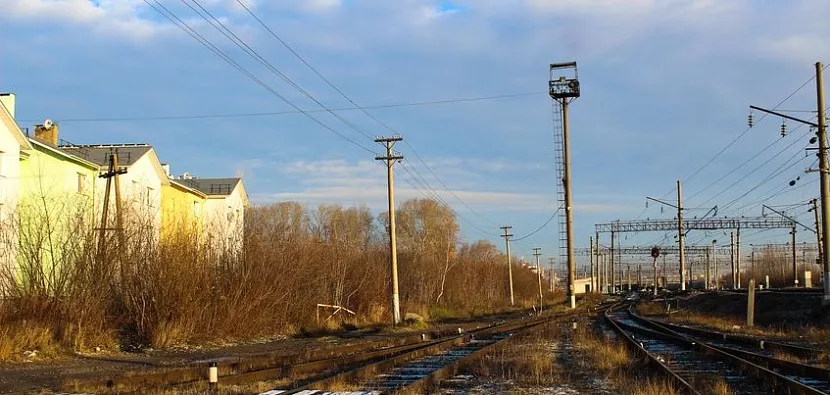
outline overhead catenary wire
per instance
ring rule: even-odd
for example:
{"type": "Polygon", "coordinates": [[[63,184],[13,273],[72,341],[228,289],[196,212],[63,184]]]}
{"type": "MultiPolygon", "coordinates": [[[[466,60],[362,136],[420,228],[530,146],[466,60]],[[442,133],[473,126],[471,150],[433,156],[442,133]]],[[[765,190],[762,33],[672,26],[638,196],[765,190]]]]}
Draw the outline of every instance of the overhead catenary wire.
{"type": "Polygon", "coordinates": [[[237,35],[221,21],[200,4],[197,0],[189,0],[207,15],[210,19],[206,17],[192,6],[187,0],[180,0],[204,20],[208,23],[235,45],[267,69],[279,77],[290,86],[307,98],[311,100],[329,113],[352,129],[370,139],[375,137],[355,124],[332,111],[324,104],[296,83],[289,77],[267,60],[253,48],[243,39],[237,35]]]}
{"type": "MultiPolygon", "coordinates": [[[[393,134],[398,132],[381,120],[359,105],[341,89],[327,78],[272,29],[247,5],[240,0],[235,1],[252,17],[275,39],[284,47],[290,51],[295,57],[342,97],[348,101],[354,108],[359,110],[372,120],[385,129],[393,133],[393,134]]],[[[448,186],[426,162],[408,141],[404,140],[405,146],[406,144],[415,155],[417,160],[427,169],[444,188],[448,192],[465,207],[475,215],[483,219],[487,222],[493,225],[498,225],[472,208],[453,191],[448,186]]],[[[426,187],[434,192],[434,189],[418,171],[416,168],[411,169],[420,177],[426,187]]]]}
{"type": "Polygon", "coordinates": [[[149,6],[158,12],[217,56],[235,69],[278,98],[319,125],[355,146],[376,155],[376,152],[340,132],[318,119],[289,100],[270,86],[237,62],[198,32],[157,0],[154,0],[155,5],[148,0],[142,0],[149,6]]]}
{"type": "MultiPolygon", "coordinates": [[[[206,114],[174,115],[140,116],[108,117],[84,117],[72,118],[52,117],[63,123],[78,123],[155,121],[188,120],[234,118],[263,117],[290,115],[309,113],[343,112],[374,109],[394,108],[437,105],[458,103],[505,99],[544,94],[548,92],[524,92],[522,93],[504,94],[484,96],[478,96],[408,102],[382,104],[363,106],[359,108],[351,107],[343,107],[324,109],[313,109],[238,113],[206,114]]],[[[43,121],[32,119],[23,119],[19,121],[26,123],[43,121]]]]}

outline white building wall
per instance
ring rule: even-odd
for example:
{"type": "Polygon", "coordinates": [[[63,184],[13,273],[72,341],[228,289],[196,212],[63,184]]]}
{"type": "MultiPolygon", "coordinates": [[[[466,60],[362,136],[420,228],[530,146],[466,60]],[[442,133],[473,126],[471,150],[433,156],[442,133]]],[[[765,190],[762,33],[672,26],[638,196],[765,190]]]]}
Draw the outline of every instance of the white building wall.
{"type": "MultiPolygon", "coordinates": [[[[162,181],[153,163],[153,155],[148,152],[129,166],[126,173],[118,176],[121,194],[121,201],[124,212],[124,224],[128,232],[139,229],[148,232],[154,242],[158,242],[161,225],[161,205],[162,181]]],[[[96,206],[96,226],[100,226],[101,216],[106,188],[106,179],[99,179],[96,186],[97,201],[96,206]]],[[[114,177],[110,193],[109,209],[110,227],[115,227],[116,206],[114,177]]]]}
{"type": "Polygon", "coordinates": [[[205,204],[205,222],[206,240],[210,249],[217,254],[229,253],[234,254],[241,252],[243,244],[244,206],[245,201],[242,195],[242,188],[238,187],[229,195],[221,197],[209,196],[205,204]]]}
{"type": "MultiPolygon", "coordinates": [[[[13,97],[2,96],[3,105],[0,109],[0,270],[11,270],[16,267],[17,247],[17,232],[10,226],[18,203],[20,194],[19,184],[20,172],[20,143],[15,135],[19,134],[19,130],[11,130],[8,125],[15,125],[13,116],[14,105],[13,97]]],[[[0,279],[0,292],[6,286],[0,279]]]]}

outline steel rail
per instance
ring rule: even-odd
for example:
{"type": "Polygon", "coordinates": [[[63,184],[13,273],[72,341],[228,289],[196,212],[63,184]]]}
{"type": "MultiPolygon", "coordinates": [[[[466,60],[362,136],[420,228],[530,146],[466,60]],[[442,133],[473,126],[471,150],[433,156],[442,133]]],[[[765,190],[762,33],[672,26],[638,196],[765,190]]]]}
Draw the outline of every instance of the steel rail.
{"type": "MultiPolygon", "coordinates": [[[[661,325],[677,332],[686,333],[701,338],[716,340],[728,341],[748,346],[753,346],[759,349],[764,350],[778,351],[801,357],[812,358],[818,358],[824,351],[818,348],[806,347],[748,335],[727,333],[698,328],[658,321],[653,321],[661,325]]],[[[648,321],[652,321],[644,317],[634,314],[635,317],[648,321]]]]}
{"type": "MultiPolygon", "coordinates": [[[[569,312],[564,314],[548,316],[534,319],[513,321],[467,333],[462,334],[407,352],[341,372],[312,382],[308,382],[299,387],[283,390],[279,394],[293,394],[319,389],[327,388],[335,384],[348,383],[359,381],[366,381],[377,376],[379,373],[389,371],[403,364],[426,356],[435,354],[469,342],[473,338],[479,339],[501,334],[523,330],[537,326],[553,320],[576,316],[580,312],[569,312]]],[[[443,366],[435,370],[439,370],[447,366],[443,366]]],[[[419,384],[422,385],[430,379],[419,384]]]]}
{"type": "MultiPolygon", "coordinates": [[[[626,345],[633,350],[635,355],[644,356],[648,365],[653,369],[666,376],[667,379],[672,382],[676,388],[683,392],[696,395],[703,395],[694,388],[694,387],[648,350],[630,334],[622,329],[621,325],[619,324],[610,317],[610,312],[620,308],[622,304],[613,306],[606,310],[603,316],[605,320],[617,334],[626,340],[626,345]]],[[[655,332],[656,335],[662,337],[662,334],[655,332]]]]}
{"type": "MultiPolygon", "coordinates": [[[[777,390],[783,390],[791,394],[826,394],[826,393],[812,386],[789,377],[740,357],[733,354],[731,349],[722,349],[703,342],[698,341],[682,335],[670,329],[663,327],[659,324],[646,320],[644,322],[640,316],[639,320],[648,326],[659,330],[650,329],[649,331],[663,334],[664,336],[672,338],[679,342],[684,342],[702,355],[706,355],[731,363],[742,371],[742,372],[763,382],[770,388],[777,390]]],[[[636,320],[638,319],[636,315],[630,309],[626,312],[636,320]]],[[[635,327],[628,326],[635,331],[639,329],[635,327]]]]}

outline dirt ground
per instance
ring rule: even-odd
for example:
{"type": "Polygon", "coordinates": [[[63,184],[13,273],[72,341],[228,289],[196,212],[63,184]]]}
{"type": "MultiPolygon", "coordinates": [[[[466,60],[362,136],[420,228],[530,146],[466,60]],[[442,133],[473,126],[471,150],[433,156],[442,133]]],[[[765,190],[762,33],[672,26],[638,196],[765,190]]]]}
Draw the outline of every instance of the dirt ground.
{"type": "Polygon", "coordinates": [[[466,320],[447,320],[417,331],[397,330],[366,329],[355,331],[348,331],[329,336],[278,339],[270,341],[256,342],[212,349],[205,349],[166,351],[146,351],[139,353],[125,353],[102,355],[75,355],[47,361],[40,361],[0,364],[0,393],[47,393],[58,390],[66,383],[77,381],[106,380],[118,375],[155,372],[184,367],[196,364],[217,361],[221,367],[223,362],[243,360],[247,358],[272,357],[280,357],[300,354],[308,350],[334,349],[347,345],[392,339],[427,332],[441,331],[446,332],[454,331],[459,327],[469,330],[528,313],[523,311],[514,313],[489,316],[466,320]]]}

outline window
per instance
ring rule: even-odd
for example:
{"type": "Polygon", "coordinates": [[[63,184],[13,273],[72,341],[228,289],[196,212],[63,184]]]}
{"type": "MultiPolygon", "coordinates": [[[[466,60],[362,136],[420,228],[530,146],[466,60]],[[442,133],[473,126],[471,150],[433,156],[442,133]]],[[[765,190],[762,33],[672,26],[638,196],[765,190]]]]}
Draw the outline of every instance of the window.
{"type": "Polygon", "coordinates": [[[131,184],[132,188],[131,193],[131,199],[132,199],[134,203],[138,203],[140,198],[139,195],[139,186],[138,181],[133,180],[131,184]]]}
{"type": "Polygon", "coordinates": [[[86,193],[86,175],[82,173],[77,173],[77,193],[82,194],[86,193]]]}
{"type": "Polygon", "coordinates": [[[197,218],[199,218],[201,213],[201,207],[199,202],[193,202],[193,208],[194,216],[197,218]]]}
{"type": "Polygon", "coordinates": [[[153,207],[153,195],[154,189],[150,187],[147,187],[146,192],[146,205],[149,207],[153,207]]]}

